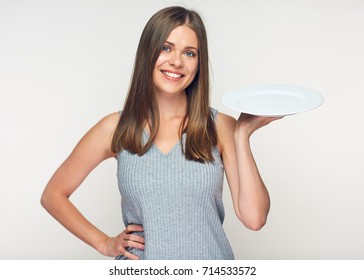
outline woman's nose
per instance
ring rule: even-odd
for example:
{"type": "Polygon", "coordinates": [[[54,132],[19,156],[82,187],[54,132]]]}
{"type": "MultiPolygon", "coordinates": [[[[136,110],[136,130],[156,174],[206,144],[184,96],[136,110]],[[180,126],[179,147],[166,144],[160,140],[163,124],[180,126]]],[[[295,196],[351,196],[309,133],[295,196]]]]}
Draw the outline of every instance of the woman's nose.
{"type": "Polygon", "coordinates": [[[181,56],[181,54],[177,53],[173,53],[175,54],[172,54],[170,59],[169,64],[174,66],[177,67],[182,67],[183,65],[183,60],[181,56]]]}

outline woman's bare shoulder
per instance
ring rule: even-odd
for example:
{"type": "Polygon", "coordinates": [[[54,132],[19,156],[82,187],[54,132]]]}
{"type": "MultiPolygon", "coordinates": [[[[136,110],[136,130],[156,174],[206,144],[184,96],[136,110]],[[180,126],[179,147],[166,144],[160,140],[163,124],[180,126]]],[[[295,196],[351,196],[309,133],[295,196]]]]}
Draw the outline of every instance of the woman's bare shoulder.
{"type": "Polygon", "coordinates": [[[119,121],[120,117],[120,113],[116,112],[114,112],[107,115],[100,119],[100,121],[95,125],[103,129],[104,129],[108,130],[113,133],[119,121]]]}
{"type": "Polygon", "coordinates": [[[219,131],[222,132],[226,131],[228,129],[230,130],[234,128],[236,124],[236,119],[229,115],[219,112],[217,113],[216,126],[219,134],[219,131]]]}
{"type": "Polygon", "coordinates": [[[90,155],[94,154],[95,158],[104,157],[106,158],[114,155],[111,150],[111,143],[114,132],[117,126],[118,122],[120,118],[120,114],[116,112],[115,113],[111,113],[103,117],[85,134],[77,145],[74,151],[83,152],[90,155]]]}

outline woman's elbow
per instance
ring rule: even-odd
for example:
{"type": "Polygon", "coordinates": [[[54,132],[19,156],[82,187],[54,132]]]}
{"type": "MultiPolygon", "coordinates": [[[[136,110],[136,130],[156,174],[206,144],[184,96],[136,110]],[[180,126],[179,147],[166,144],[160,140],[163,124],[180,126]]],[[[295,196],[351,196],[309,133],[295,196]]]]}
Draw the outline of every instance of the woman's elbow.
{"type": "Polygon", "coordinates": [[[40,203],[43,208],[47,209],[49,204],[49,197],[46,191],[43,191],[43,192],[40,199],[40,203]]]}
{"type": "Polygon", "coordinates": [[[249,229],[254,231],[258,231],[264,227],[267,221],[267,216],[263,215],[259,217],[246,217],[242,215],[239,215],[238,217],[239,219],[245,227],[249,229]]]}
{"type": "Polygon", "coordinates": [[[247,222],[244,224],[247,228],[253,231],[258,231],[263,228],[266,223],[266,219],[259,219],[258,221],[258,219],[254,221],[247,222]]]}
{"type": "Polygon", "coordinates": [[[50,210],[55,203],[56,201],[56,194],[55,194],[51,191],[46,188],[43,192],[40,199],[40,203],[42,207],[48,211],[50,211],[50,210]]]}

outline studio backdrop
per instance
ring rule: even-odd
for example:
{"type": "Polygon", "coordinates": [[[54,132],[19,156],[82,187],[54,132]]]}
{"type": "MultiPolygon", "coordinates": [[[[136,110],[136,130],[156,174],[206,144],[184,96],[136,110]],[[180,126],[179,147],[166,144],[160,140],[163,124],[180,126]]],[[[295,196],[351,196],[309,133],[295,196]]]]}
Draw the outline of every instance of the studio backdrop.
{"type": "MultiPolygon", "coordinates": [[[[364,2],[357,0],[288,0],[174,1],[170,0],[140,1],[95,0],[91,1],[0,0],[0,228],[0,259],[108,259],[77,239],[53,219],[40,205],[40,196],[51,175],[69,154],[82,136],[103,116],[121,109],[128,89],[138,40],[146,21],[157,11],[165,6],[178,5],[197,10],[202,16],[207,28],[209,43],[211,70],[211,106],[224,113],[237,117],[237,113],[226,108],[221,101],[222,96],[230,90],[256,84],[287,84],[304,86],[320,92],[325,100],[323,105],[311,111],[286,117],[256,132],[251,139],[252,150],[271,198],[271,209],[266,226],[258,232],[248,230],[237,219],[233,211],[228,185],[224,184],[224,199],[226,216],[224,226],[237,259],[364,259],[364,181],[363,177],[364,157],[363,107],[364,101],[364,2]]],[[[124,229],[121,217],[120,198],[116,178],[116,160],[110,159],[97,167],[71,198],[80,210],[91,222],[110,235],[116,235],[124,229]]]]}

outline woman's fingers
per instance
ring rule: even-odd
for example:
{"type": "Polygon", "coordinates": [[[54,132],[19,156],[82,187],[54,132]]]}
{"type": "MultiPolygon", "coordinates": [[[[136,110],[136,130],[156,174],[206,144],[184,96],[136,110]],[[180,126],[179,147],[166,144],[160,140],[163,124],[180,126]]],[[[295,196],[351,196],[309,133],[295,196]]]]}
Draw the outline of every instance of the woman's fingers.
{"type": "Polygon", "coordinates": [[[115,244],[118,249],[119,253],[118,252],[119,256],[120,254],[131,260],[136,260],[140,259],[138,256],[131,253],[127,251],[127,248],[135,248],[139,249],[144,250],[145,247],[144,242],[144,237],[136,234],[132,234],[135,232],[139,232],[144,231],[143,227],[141,225],[131,224],[126,227],[121,234],[118,235],[116,239],[116,244],[115,244]]]}
{"type": "Polygon", "coordinates": [[[135,232],[144,231],[144,229],[141,225],[135,224],[130,224],[126,227],[125,232],[128,233],[135,232]]]}
{"type": "Polygon", "coordinates": [[[128,225],[121,235],[123,241],[131,241],[139,243],[144,244],[144,237],[136,234],[133,234],[133,232],[139,232],[144,231],[143,227],[140,225],[136,225],[132,224],[134,225],[128,225]]]}
{"type": "Polygon", "coordinates": [[[124,234],[122,239],[125,240],[136,241],[134,242],[144,243],[144,238],[145,237],[134,234],[128,234],[126,233],[124,234]]]}
{"type": "Polygon", "coordinates": [[[121,242],[121,244],[123,248],[132,247],[137,248],[143,250],[144,250],[145,246],[144,243],[138,242],[131,240],[125,240],[121,242]]]}
{"type": "Polygon", "coordinates": [[[140,258],[138,256],[131,253],[127,251],[125,251],[123,255],[127,258],[131,260],[139,260],[140,258]]]}
{"type": "Polygon", "coordinates": [[[106,238],[104,243],[100,247],[100,252],[105,255],[114,257],[117,256],[122,255],[130,259],[139,259],[139,257],[127,251],[127,248],[134,248],[144,250],[145,246],[144,237],[134,233],[142,232],[144,231],[143,226],[135,224],[131,224],[126,227],[120,234],[115,237],[110,237],[106,238]]]}
{"type": "Polygon", "coordinates": [[[241,113],[238,119],[237,126],[243,129],[250,135],[260,128],[267,125],[273,121],[283,118],[281,116],[275,117],[270,117],[256,116],[244,113],[241,113]]]}

